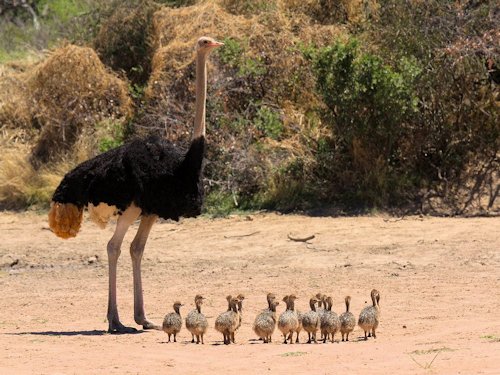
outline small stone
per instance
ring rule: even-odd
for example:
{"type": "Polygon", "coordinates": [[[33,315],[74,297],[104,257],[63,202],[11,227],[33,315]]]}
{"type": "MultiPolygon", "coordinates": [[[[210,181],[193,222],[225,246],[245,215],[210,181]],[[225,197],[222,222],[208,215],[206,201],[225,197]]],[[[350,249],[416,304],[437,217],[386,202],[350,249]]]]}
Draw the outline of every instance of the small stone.
{"type": "Polygon", "coordinates": [[[92,256],[88,258],[87,261],[88,264],[93,264],[97,262],[97,257],[93,256],[92,256]]]}

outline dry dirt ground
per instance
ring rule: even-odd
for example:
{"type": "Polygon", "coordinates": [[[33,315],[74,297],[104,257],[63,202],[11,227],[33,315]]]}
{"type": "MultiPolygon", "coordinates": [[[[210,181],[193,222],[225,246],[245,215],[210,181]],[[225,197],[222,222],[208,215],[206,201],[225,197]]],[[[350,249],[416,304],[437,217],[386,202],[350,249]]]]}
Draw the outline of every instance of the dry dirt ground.
{"type": "MultiPolygon", "coordinates": [[[[95,373],[142,374],[165,373],[194,374],[247,373],[294,374],[308,372],[318,374],[349,373],[410,374],[414,373],[457,374],[500,373],[500,300],[498,292],[500,277],[500,218],[430,218],[408,217],[401,220],[383,217],[311,217],[296,215],[257,214],[219,219],[185,220],[181,223],[159,223],[154,227],[147,246],[143,263],[143,276],[146,310],[151,320],[160,323],[177,298],[186,304],[180,312],[185,315],[192,309],[194,295],[200,293],[209,299],[203,307],[211,325],[204,345],[190,344],[190,333],[182,329],[177,343],[166,343],[166,335],[160,331],[140,331],[136,334],[112,335],[106,333],[107,273],[106,244],[112,233],[112,226],[102,230],[86,220],[78,237],[70,240],[57,239],[48,229],[45,215],[0,213],[0,374],[34,373],[47,374],[95,373]],[[265,293],[271,291],[280,296],[293,292],[298,295],[298,309],[308,310],[308,298],[319,291],[333,295],[335,311],[342,312],[344,295],[352,295],[352,309],[356,316],[369,300],[369,291],[375,287],[381,292],[381,322],[376,339],[361,340],[362,332],[357,327],[349,343],[305,344],[305,333],[300,344],[284,345],[277,331],[270,345],[256,341],[251,328],[256,313],[266,305],[265,293]],[[213,328],[215,317],[227,307],[225,295],[245,294],[243,324],[236,336],[236,345],[221,345],[222,338],[213,328]],[[315,235],[309,244],[289,241],[288,233],[298,236],[315,235]]],[[[127,248],[133,235],[131,230],[126,237],[119,264],[118,299],[121,318],[125,324],[134,325],[131,263],[127,248]]]]}

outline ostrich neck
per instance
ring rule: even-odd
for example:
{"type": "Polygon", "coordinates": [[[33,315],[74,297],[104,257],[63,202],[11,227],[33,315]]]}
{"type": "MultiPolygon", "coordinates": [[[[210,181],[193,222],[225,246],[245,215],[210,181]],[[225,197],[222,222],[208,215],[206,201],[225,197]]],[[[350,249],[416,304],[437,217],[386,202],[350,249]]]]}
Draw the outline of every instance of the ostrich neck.
{"type": "Polygon", "coordinates": [[[198,53],[196,63],[196,108],[193,137],[193,140],[205,136],[206,129],[205,128],[206,104],[207,87],[207,83],[206,54],[198,53]]]}

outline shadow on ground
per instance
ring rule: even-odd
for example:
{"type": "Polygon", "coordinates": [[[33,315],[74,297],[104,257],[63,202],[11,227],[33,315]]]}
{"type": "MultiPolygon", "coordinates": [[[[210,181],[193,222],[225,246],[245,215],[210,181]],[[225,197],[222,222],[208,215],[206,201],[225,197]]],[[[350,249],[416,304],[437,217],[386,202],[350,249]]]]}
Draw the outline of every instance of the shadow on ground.
{"type": "Polygon", "coordinates": [[[138,330],[134,332],[120,333],[116,332],[108,333],[108,331],[102,330],[91,330],[87,331],[83,330],[81,331],[49,331],[29,332],[5,333],[5,335],[13,335],[18,336],[29,335],[52,336],[101,336],[111,334],[117,335],[126,334],[139,334],[145,332],[142,330],[138,330]]]}

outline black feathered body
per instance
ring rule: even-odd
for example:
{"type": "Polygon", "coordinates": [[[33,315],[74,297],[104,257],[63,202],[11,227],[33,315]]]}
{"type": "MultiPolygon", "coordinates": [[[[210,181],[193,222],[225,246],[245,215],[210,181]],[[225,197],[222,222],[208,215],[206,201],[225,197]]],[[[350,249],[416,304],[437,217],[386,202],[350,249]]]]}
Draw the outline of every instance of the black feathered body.
{"type": "Polygon", "coordinates": [[[54,193],[53,201],[59,203],[71,203],[81,208],[89,204],[96,206],[102,203],[115,207],[120,211],[124,211],[133,203],[141,209],[143,214],[155,214],[162,218],[176,220],[182,217],[194,217],[200,214],[203,201],[202,171],[205,146],[204,136],[193,140],[188,150],[177,147],[168,141],[155,136],[144,139],[138,139],[97,156],[81,164],[67,174],[54,193]]]}

